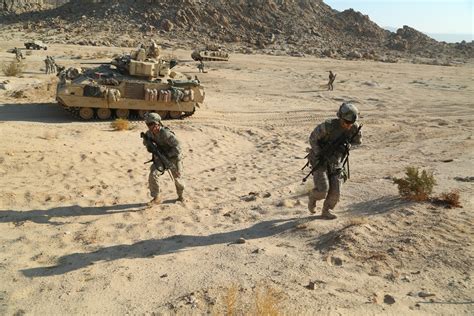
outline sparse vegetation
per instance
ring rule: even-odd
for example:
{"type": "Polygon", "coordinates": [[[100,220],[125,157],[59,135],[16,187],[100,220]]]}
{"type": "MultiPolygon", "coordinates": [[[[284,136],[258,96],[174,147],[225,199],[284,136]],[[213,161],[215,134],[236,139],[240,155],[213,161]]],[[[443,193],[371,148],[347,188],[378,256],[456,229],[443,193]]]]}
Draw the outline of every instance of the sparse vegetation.
{"type": "Polygon", "coordinates": [[[359,217],[354,217],[350,219],[349,219],[344,228],[344,229],[347,228],[354,226],[358,226],[363,225],[368,223],[368,219],[366,217],[358,216],[359,217]]]}
{"type": "Polygon", "coordinates": [[[249,310],[245,311],[238,308],[237,304],[239,301],[239,287],[235,284],[228,288],[223,299],[224,307],[224,315],[245,315],[268,316],[284,315],[284,314],[281,310],[281,305],[283,301],[283,293],[269,286],[261,285],[257,285],[255,289],[254,303],[254,307],[249,310]]]}
{"type": "Polygon", "coordinates": [[[20,75],[23,71],[24,67],[24,64],[21,62],[13,61],[8,64],[4,64],[2,67],[2,72],[7,76],[16,76],[20,75]]]}
{"type": "Polygon", "coordinates": [[[460,198],[459,191],[457,190],[451,190],[453,191],[443,193],[439,196],[432,199],[433,203],[442,205],[448,208],[462,208],[462,206],[460,202],[460,198]]]}
{"type": "Polygon", "coordinates": [[[235,315],[236,313],[236,306],[237,300],[238,288],[235,284],[233,285],[227,289],[227,293],[224,299],[225,307],[226,310],[225,315],[235,315]]]}
{"type": "Polygon", "coordinates": [[[122,130],[129,130],[130,128],[130,123],[128,120],[119,118],[120,119],[117,119],[111,123],[111,127],[115,130],[121,131],[122,130]]]}
{"type": "Polygon", "coordinates": [[[254,315],[268,316],[279,315],[281,314],[279,306],[282,302],[282,293],[269,286],[257,286],[255,294],[255,311],[254,315]]]}
{"type": "Polygon", "coordinates": [[[407,167],[406,172],[405,178],[394,178],[394,183],[398,185],[399,193],[401,197],[408,200],[417,201],[425,201],[429,200],[430,195],[436,182],[432,173],[425,170],[420,172],[418,168],[414,167],[407,167]]]}

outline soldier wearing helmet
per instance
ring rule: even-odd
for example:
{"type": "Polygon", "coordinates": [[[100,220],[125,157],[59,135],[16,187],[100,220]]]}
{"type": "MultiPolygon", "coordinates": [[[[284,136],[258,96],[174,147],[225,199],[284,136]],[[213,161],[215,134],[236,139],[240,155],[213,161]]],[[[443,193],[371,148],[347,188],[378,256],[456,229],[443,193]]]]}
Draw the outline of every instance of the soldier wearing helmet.
{"type": "MultiPolygon", "coordinates": [[[[157,147],[161,154],[165,156],[174,167],[169,170],[174,181],[178,197],[178,201],[184,202],[184,198],[183,194],[184,190],[184,183],[182,179],[182,153],[180,144],[174,133],[169,128],[162,125],[160,114],[154,113],[147,113],[144,117],[148,130],[146,134],[153,142],[157,147]]],[[[160,196],[159,177],[164,173],[159,171],[164,169],[159,164],[159,159],[154,159],[157,157],[153,157],[153,163],[150,168],[149,179],[148,178],[150,192],[152,199],[149,204],[151,205],[160,203],[160,196]]],[[[144,145],[147,146],[147,142],[144,139],[144,145]]],[[[151,149],[147,147],[148,152],[152,152],[151,149]]]]}
{"type": "Polygon", "coordinates": [[[316,202],[320,200],[324,200],[322,208],[322,217],[326,219],[335,219],[336,215],[331,212],[339,201],[341,184],[347,178],[344,166],[344,162],[346,154],[346,147],[336,148],[334,152],[329,156],[324,155],[324,160],[323,157],[322,148],[327,148],[326,144],[332,144],[341,139],[351,139],[350,145],[359,145],[361,142],[361,134],[357,121],[359,113],[357,108],[353,105],[348,103],[343,103],[340,107],[337,113],[337,118],[327,120],[316,127],[311,134],[309,138],[309,142],[311,146],[308,156],[309,163],[313,166],[313,176],[314,188],[310,191],[308,204],[308,208],[311,213],[315,213],[316,206],[316,202]]]}

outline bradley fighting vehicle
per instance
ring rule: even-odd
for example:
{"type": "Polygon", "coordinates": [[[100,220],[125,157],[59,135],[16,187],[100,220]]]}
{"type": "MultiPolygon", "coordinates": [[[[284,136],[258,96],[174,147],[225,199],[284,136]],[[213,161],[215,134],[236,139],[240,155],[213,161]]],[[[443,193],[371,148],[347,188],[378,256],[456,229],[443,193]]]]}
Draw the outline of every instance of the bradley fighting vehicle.
{"type": "Polygon", "coordinates": [[[159,50],[154,41],[151,46],[146,47],[142,45],[139,49],[129,54],[122,55],[115,58],[110,63],[106,63],[94,68],[84,70],[73,68],[61,71],[58,75],[60,79],[57,88],[56,99],[61,106],[72,114],[85,120],[96,118],[106,120],[113,117],[122,118],[142,118],[146,112],[156,112],[163,118],[170,118],[175,119],[192,115],[204,98],[204,90],[196,76],[194,79],[172,69],[176,64],[175,60],[167,61],[159,57],[159,50]]]}
{"type": "Polygon", "coordinates": [[[223,51],[221,47],[214,45],[207,45],[206,48],[198,49],[194,50],[191,55],[192,59],[196,61],[228,61],[229,59],[229,55],[227,52],[223,51]]]}

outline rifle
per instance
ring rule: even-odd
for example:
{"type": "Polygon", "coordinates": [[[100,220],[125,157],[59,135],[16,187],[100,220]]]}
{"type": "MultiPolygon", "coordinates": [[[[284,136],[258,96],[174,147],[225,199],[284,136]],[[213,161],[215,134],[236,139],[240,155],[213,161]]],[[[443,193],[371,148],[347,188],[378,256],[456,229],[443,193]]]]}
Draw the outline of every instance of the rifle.
{"type": "MultiPolygon", "coordinates": [[[[343,161],[343,169],[347,163],[349,167],[349,145],[359,133],[363,125],[361,124],[358,128],[356,132],[352,135],[348,137],[344,134],[337,138],[334,142],[326,144],[321,150],[317,161],[308,174],[303,178],[302,182],[306,182],[307,179],[316,169],[318,167],[330,157],[342,146],[345,148],[343,161]]],[[[308,163],[302,168],[304,169],[308,164],[308,163]]],[[[349,177],[349,171],[348,173],[348,179],[349,177]]]]}
{"type": "MultiPolygon", "coordinates": [[[[171,170],[175,172],[176,173],[178,173],[178,171],[174,165],[175,164],[171,163],[167,157],[159,151],[158,147],[154,141],[145,133],[141,131],[140,137],[144,139],[146,146],[150,151],[151,149],[152,156],[153,154],[152,159],[144,163],[152,162],[154,163],[157,170],[163,174],[166,170],[171,170]],[[154,158],[156,157],[160,160],[161,164],[155,164],[154,158]]],[[[173,179],[173,177],[170,171],[170,175],[173,179]]]]}

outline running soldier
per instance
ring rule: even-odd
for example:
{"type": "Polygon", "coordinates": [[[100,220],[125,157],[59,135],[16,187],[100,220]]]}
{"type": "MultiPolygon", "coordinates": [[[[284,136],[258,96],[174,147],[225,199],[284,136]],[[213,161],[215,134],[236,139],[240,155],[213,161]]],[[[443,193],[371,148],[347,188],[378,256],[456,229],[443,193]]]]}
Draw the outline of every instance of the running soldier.
{"type": "Polygon", "coordinates": [[[338,217],[331,212],[339,201],[341,185],[348,177],[348,152],[351,145],[359,145],[361,142],[361,136],[359,124],[355,122],[358,118],[358,110],[353,104],[343,103],[340,107],[337,113],[337,118],[327,120],[316,127],[311,134],[309,140],[311,147],[308,156],[309,163],[312,167],[312,172],[314,187],[310,192],[309,196],[308,207],[309,211],[314,214],[316,207],[316,202],[324,199],[322,210],[322,217],[326,219],[334,219],[338,217]]]}

